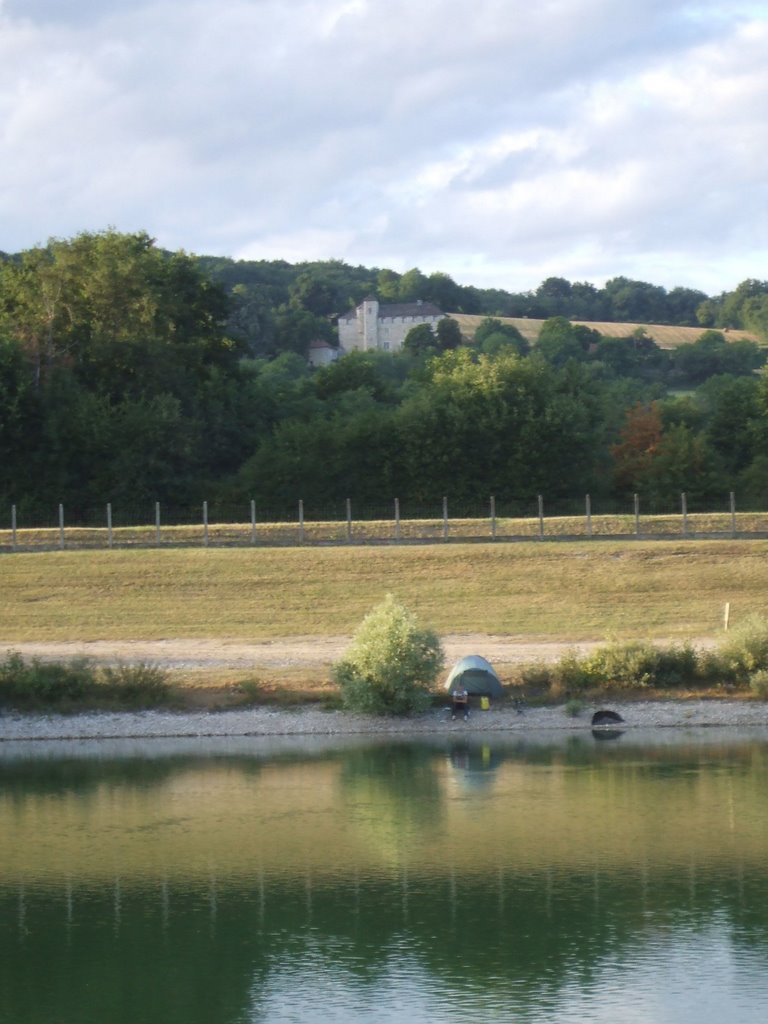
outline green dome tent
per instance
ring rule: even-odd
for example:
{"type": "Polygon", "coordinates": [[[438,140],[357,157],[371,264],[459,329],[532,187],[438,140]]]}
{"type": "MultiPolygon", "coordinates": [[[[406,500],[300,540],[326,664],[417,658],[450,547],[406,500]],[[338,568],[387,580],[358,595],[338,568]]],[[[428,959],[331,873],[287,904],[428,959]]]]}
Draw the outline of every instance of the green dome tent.
{"type": "Polygon", "coordinates": [[[455,688],[457,684],[463,686],[469,695],[493,697],[503,697],[503,688],[498,676],[488,661],[479,655],[469,655],[459,660],[449,674],[445,687],[449,692],[455,688]]]}

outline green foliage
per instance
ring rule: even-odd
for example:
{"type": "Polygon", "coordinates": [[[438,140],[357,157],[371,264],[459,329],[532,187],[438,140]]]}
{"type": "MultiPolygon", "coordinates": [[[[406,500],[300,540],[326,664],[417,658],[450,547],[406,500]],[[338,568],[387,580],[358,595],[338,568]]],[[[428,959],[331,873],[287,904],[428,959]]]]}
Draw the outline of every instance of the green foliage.
{"type": "Polygon", "coordinates": [[[749,681],[749,686],[752,693],[760,699],[764,700],[768,699],[768,669],[760,669],[750,674],[749,681]]]}
{"type": "Polygon", "coordinates": [[[367,615],[355,634],[352,644],[343,659],[334,665],[333,675],[341,690],[344,706],[351,710],[368,713],[401,715],[426,710],[431,700],[431,690],[445,662],[440,642],[434,631],[421,627],[413,614],[389,594],[385,600],[367,615]]]}
{"type": "Polygon", "coordinates": [[[587,706],[586,702],[578,698],[572,698],[565,702],[564,710],[566,715],[573,718],[578,717],[583,713],[587,706]]]}
{"type": "Polygon", "coordinates": [[[107,706],[133,708],[153,707],[169,702],[170,690],[166,673],[159,668],[145,664],[123,665],[98,669],[88,659],[80,658],[64,663],[44,662],[37,659],[27,662],[16,652],[9,652],[0,664],[0,705],[21,710],[69,710],[80,708],[107,706]]]}
{"type": "Polygon", "coordinates": [[[573,695],[592,690],[629,690],[655,688],[666,689],[689,685],[698,680],[700,675],[697,654],[689,645],[661,648],[648,643],[608,644],[583,657],[571,650],[558,661],[552,672],[552,692],[556,695],[573,695]]]}
{"type": "Polygon", "coordinates": [[[718,648],[719,657],[725,671],[739,683],[746,683],[750,676],[759,671],[768,670],[768,618],[757,613],[747,617],[726,633],[718,648]]]}

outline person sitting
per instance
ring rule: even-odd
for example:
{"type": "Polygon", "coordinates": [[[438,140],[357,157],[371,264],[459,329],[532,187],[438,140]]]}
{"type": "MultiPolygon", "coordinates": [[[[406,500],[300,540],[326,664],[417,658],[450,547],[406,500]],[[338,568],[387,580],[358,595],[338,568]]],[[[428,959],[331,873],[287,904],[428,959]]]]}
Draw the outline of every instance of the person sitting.
{"type": "Polygon", "coordinates": [[[468,719],[469,710],[468,693],[462,684],[457,684],[451,693],[452,705],[452,719],[456,718],[457,713],[463,714],[465,720],[468,719]]]}

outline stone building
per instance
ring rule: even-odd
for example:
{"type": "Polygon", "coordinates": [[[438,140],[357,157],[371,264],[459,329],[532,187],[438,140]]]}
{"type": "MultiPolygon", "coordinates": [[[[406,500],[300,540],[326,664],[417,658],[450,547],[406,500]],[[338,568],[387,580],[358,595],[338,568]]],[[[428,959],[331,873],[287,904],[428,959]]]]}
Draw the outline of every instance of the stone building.
{"type": "Polygon", "coordinates": [[[401,348],[407,334],[414,327],[420,324],[428,324],[434,330],[438,322],[446,316],[436,305],[420,301],[411,303],[381,304],[373,297],[366,297],[361,304],[340,316],[338,322],[339,344],[344,351],[360,350],[364,351],[373,350],[396,352],[401,348]]]}

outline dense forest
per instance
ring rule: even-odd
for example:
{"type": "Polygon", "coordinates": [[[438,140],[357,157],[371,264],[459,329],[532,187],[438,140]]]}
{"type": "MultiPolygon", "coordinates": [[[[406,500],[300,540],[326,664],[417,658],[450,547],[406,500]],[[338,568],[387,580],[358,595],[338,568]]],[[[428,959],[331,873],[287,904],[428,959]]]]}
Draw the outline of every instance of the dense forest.
{"type": "Polygon", "coordinates": [[[768,503],[768,378],[761,373],[767,350],[752,341],[728,342],[726,328],[745,328],[768,342],[768,282],[750,280],[717,297],[615,277],[602,288],[551,277],[533,292],[521,294],[459,286],[448,275],[351,267],[337,260],[293,265],[280,261],[247,262],[161,251],[148,235],[101,231],[0,257],[0,505],[32,518],[65,503],[69,520],[85,519],[106,503],[147,516],[155,500],[183,512],[206,500],[222,509],[244,508],[254,499],[264,515],[295,511],[298,498],[318,514],[354,500],[359,514],[383,508],[395,495],[414,509],[437,505],[445,494],[454,508],[479,509],[491,494],[506,505],[523,507],[541,493],[553,502],[590,493],[596,501],[626,503],[637,491],[647,508],[672,506],[684,490],[693,505],[721,504],[735,490],[742,509],[768,503]],[[310,368],[305,354],[314,337],[335,341],[334,318],[371,292],[383,302],[422,300],[485,318],[471,344],[458,344],[454,334],[412,340],[401,353],[353,353],[322,369],[310,368]],[[667,352],[655,345],[652,324],[701,325],[699,340],[667,352]],[[628,339],[605,336],[572,320],[630,321],[648,324],[628,339]],[[525,316],[547,320],[533,348],[498,317],[525,316]]]}

